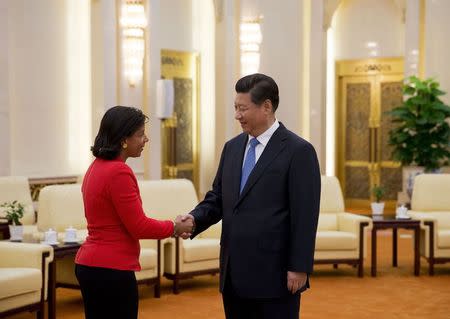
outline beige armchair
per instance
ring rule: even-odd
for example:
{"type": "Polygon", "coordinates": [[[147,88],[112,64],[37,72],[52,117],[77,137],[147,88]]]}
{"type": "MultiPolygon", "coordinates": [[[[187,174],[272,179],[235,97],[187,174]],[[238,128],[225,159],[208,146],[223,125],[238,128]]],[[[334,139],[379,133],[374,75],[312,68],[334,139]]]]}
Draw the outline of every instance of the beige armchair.
{"type": "MultiPolygon", "coordinates": [[[[44,232],[51,228],[57,231],[59,240],[63,241],[65,229],[71,226],[78,230],[78,237],[83,242],[87,236],[87,225],[84,213],[84,208],[81,190],[81,184],[68,184],[64,185],[54,185],[48,186],[42,189],[40,195],[38,227],[39,232],[36,236],[42,240],[44,232]]],[[[160,256],[158,241],[154,240],[145,242],[141,247],[140,259],[141,271],[135,273],[138,284],[146,284],[155,286],[155,296],[160,297],[160,269],[157,267],[160,256]]],[[[79,286],[74,273],[74,256],[66,256],[56,260],[56,281],[57,287],[78,288],[79,286]]]]}
{"type": "Polygon", "coordinates": [[[53,250],[50,246],[37,244],[13,243],[0,241],[0,318],[24,311],[37,311],[36,318],[44,319],[44,304],[47,297],[48,277],[49,264],[53,259],[53,250]]]}
{"type": "MultiPolygon", "coordinates": [[[[27,177],[19,176],[0,176],[0,204],[11,201],[16,200],[22,203],[25,207],[24,215],[21,221],[24,226],[24,237],[36,231],[36,218],[33,203],[31,196],[29,185],[27,177]]],[[[2,208],[0,208],[0,218],[4,219],[4,213],[2,213],[2,208]]]]}
{"type": "MultiPolygon", "coordinates": [[[[173,280],[173,291],[175,294],[179,293],[179,280],[203,274],[214,274],[219,272],[219,261],[220,243],[221,223],[218,223],[207,230],[192,240],[184,240],[171,238],[164,241],[164,250],[162,264],[163,273],[166,278],[173,280]]],[[[149,217],[160,219],[175,219],[177,215],[182,215],[191,211],[198,202],[196,193],[193,185],[190,181],[183,179],[172,179],[169,180],[140,181],[139,184],[144,210],[149,217]]]]}
{"type": "Polygon", "coordinates": [[[363,277],[363,261],[367,254],[365,249],[367,240],[367,232],[364,231],[366,227],[371,227],[373,221],[368,217],[349,213],[344,211],[344,202],[340,184],[336,177],[321,176],[321,180],[322,184],[319,220],[316,241],[314,260],[314,264],[333,264],[336,268],[339,263],[348,264],[358,266],[358,276],[363,277]]]}
{"type": "Polygon", "coordinates": [[[429,262],[429,274],[434,275],[434,264],[450,262],[450,174],[423,174],[415,177],[411,205],[411,209],[408,213],[413,219],[417,219],[421,221],[421,234],[420,247],[421,255],[429,262]]]}

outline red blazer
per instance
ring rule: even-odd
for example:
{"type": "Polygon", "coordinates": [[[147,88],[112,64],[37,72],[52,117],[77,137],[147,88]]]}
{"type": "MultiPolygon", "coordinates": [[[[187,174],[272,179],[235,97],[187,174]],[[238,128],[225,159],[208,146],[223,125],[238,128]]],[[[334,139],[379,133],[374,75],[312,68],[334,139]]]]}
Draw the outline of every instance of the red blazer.
{"type": "Polygon", "coordinates": [[[105,160],[97,158],[91,165],[85,175],[82,187],[85,213],[87,221],[88,237],[78,251],[75,263],[88,266],[137,271],[141,269],[139,262],[140,247],[139,239],[160,239],[170,237],[174,230],[172,221],[160,221],[146,217],[142,207],[142,202],[136,178],[130,167],[118,158],[114,160],[105,160]]]}

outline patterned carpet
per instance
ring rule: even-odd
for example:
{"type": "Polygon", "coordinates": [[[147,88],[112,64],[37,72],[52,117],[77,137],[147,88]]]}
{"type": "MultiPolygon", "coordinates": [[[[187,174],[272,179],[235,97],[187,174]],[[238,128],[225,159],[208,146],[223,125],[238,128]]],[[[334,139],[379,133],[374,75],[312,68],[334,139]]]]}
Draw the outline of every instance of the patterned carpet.
{"type": "MultiPolygon", "coordinates": [[[[421,277],[412,276],[413,269],[412,239],[408,231],[399,231],[399,267],[395,268],[391,267],[391,231],[381,231],[378,235],[378,276],[374,278],[370,277],[370,253],[366,259],[364,279],[356,277],[356,269],[343,265],[334,270],[331,265],[321,265],[316,267],[311,283],[311,289],[302,295],[301,319],[323,319],[327,318],[342,319],[376,319],[422,319],[426,318],[450,319],[450,264],[437,265],[435,277],[428,276],[425,261],[421,261],[421,277]]],[[[139,319],[213,319],[224,318],[220,293],[218,291],[218,276],[203,276],[181,282],[182,294],[172,295],[169,281],[163,280],[162,299],[154,299],[151,287],[140,287],[140,297],[139,319]]],[[[57,318],[78,319],[84,318],[80,293],[76,290],[57,289],[57,318]]],[[[36,318],[33,314],[26,313],[10,317],[17,319],[36,318]]]]}

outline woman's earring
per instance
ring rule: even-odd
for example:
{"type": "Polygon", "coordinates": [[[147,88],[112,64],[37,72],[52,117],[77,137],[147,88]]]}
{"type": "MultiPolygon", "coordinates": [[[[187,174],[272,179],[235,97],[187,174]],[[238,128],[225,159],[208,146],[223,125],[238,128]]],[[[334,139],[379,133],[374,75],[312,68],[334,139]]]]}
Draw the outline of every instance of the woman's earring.
{"type": "Polygon", "coordinates": [[[123,143],[122,146],[123,149],[126,149],[127,147],[127,143],[123,143]]]}

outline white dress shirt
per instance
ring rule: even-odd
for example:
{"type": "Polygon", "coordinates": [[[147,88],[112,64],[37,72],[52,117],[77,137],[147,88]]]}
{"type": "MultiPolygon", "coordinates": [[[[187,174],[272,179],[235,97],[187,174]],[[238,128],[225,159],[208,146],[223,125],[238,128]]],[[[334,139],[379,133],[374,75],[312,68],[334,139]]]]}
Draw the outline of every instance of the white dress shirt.
{"type": "MultiPolygon", "coordinates": [[[[266,146],[273,134],[278,128],[280,125],[277,119],[275,119],[275,120],[271,127],[257,137],[256,137],[259,142],[259,143],[255,148],[255,166],[266,146]]],[[[254,137],[250,135],[249,136],[244,156],[243,165],[249,149],[250,147],[250,142],[254,137]]]]}

